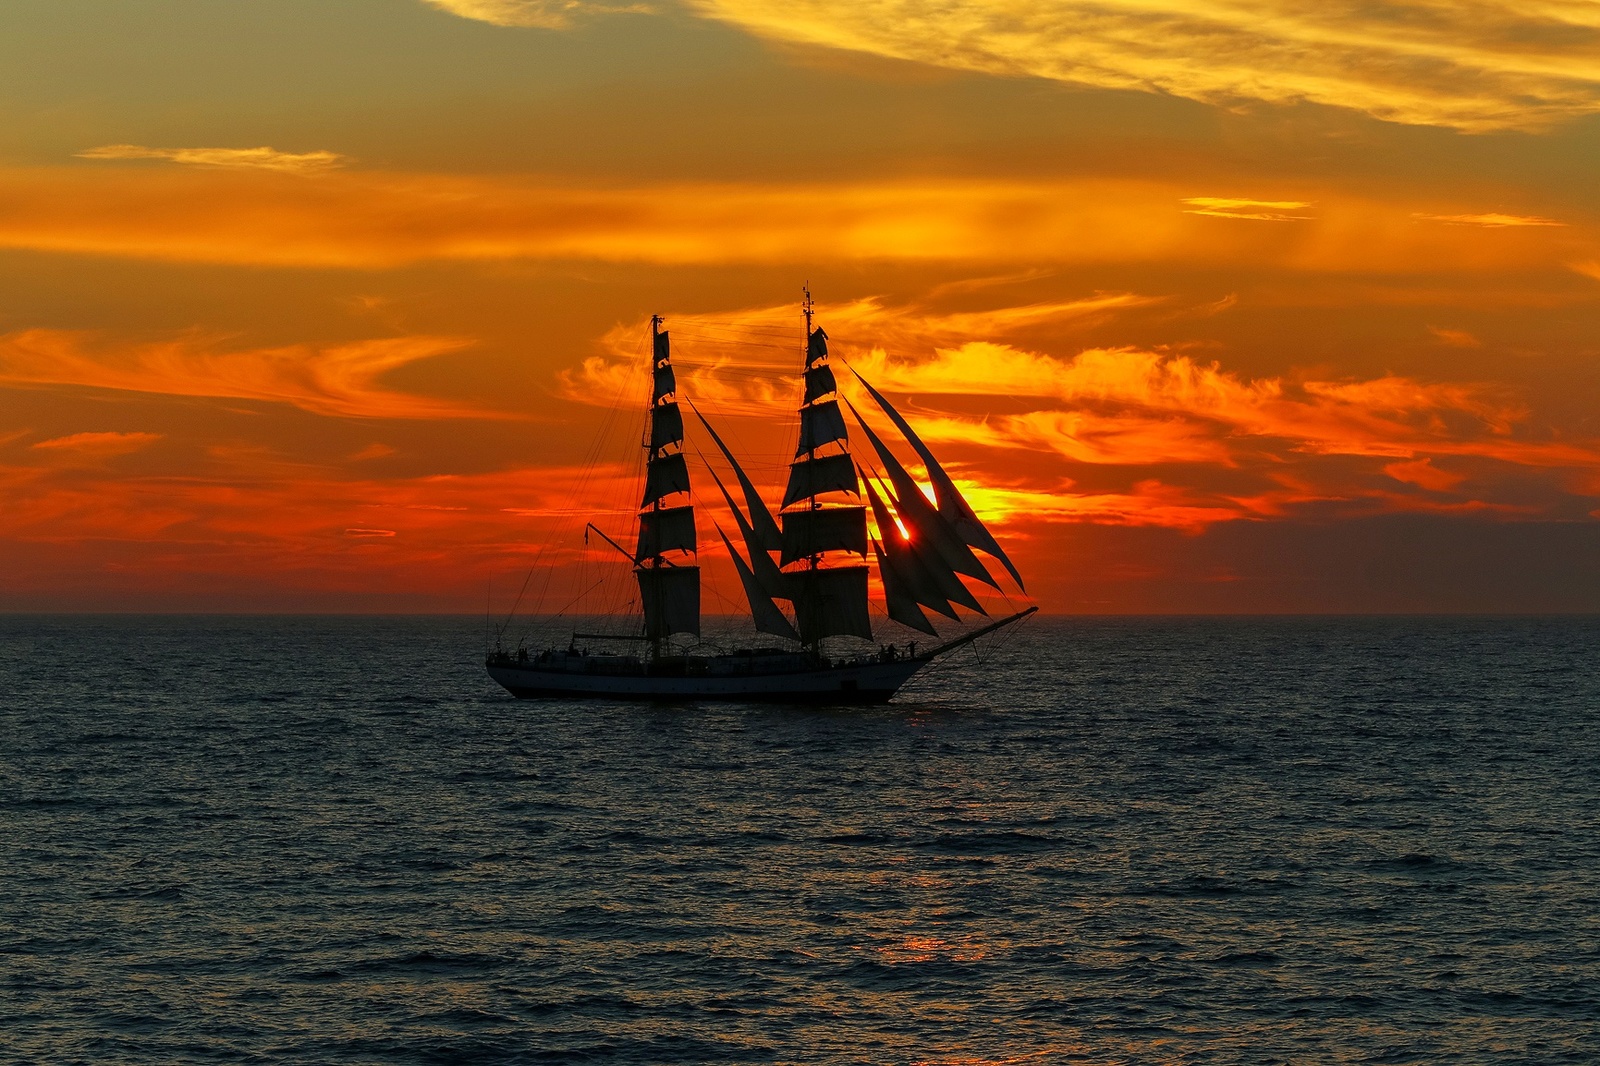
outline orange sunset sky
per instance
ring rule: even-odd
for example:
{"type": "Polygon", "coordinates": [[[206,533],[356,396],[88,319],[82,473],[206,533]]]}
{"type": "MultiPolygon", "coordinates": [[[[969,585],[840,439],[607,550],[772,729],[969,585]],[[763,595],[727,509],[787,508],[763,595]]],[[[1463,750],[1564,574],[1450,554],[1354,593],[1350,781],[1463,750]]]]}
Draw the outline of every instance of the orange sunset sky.
{"type": "MultiPolygon", "coordinates": [[[[882,387],[934,446],[1019,565],[1045,612],[1600,611],[1600,6],[1587,0],[963,0],[15,0],[0,7],[0,610],[482,611],[488,594],[503,608],[546,539],[575,536],[574,511],[627,536],[649,315],[664,315],[685,389],[729,431],[761,480],[778,486],[793,437],[805,281],[835,353],[882,387]]],[[[708,522],[701,533],[708,570],[728,566],[708,522]]],[[[710,516],[722,506],[703,476],[696,489],[710,516]]]]}

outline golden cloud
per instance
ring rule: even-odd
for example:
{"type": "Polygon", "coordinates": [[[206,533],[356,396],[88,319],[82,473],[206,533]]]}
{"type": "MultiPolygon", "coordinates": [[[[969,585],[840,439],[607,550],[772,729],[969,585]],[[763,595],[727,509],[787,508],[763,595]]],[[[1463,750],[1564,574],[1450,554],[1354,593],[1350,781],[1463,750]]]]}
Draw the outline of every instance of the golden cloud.
{"type": "MultiPolygon", "coordinates": [[[[1423,509],[1526,516],[1540,509],[1483,499],[1417,500],[1394,492],[1396,480],[1430,493],[1460,497],[1471,477],[1495,463],[1564,471],[1580,478],[1600,474],[1600,440],[1554,440],[1524,428],[1530,411],[1504,387],[1481,383],[1425,381],[1399,375],[1337,380],[1290,375],[1249,378],[1182,351],[1089,347],[1069,356],[1046,354],[1002,339],[1046,321],[1058,335],[1080,315],[1130,312],[1167,302],[1133,294],[1097,294],[1089,299],[952,314],[921,304],[892,305],[876,298],[817,308],[834,354],[898,400],[925,439],[940,445],[954,474],[972,484],[987,517],[1170,525],[1187,529],[1226,519],[1276,517],[1308,504],[1360,505],[1372,512],[1423,509]],[[1196,469],[1177,485],[1144,479],[1122,491],[1076,491],[1060,478],[1064,463],[1097,468],[1096,482],[1119,478],[1115,470],[1181,465],[1196,469]],[[995,339],[956,341],[956,326],[984,323],[995,339]],[[1207,484],[1261,482],[1271,487],[1220,493],[1207,484]],[[1331,469],[1345,470],[1341,480],[1327,480],[1331,469]]],[[[744,418],[745,449],[757,481],[781,477],[785,455],[769,439],[796,403],[801,328],[793,306],[668,317],[680,386],[733,437],[727,420],[744,418]]],[[[633,406],[647,387],[637,350],[643,325],[616,328],[602,340],[609,353],[591,358],[561,380],[567,399],[608,406],[633,406]]],[[[842,374],[846,394],[871,418],[876,407],[842,374]]]]}
{"type": "Polygon", "coordinates": [[[1564,222],[1538,216],[1517,215],[1494,212],[1470,214],[1437,214],[1419,213],[1414,217],[1423,220],[1462,225],[1474,225],[1492,228],[1517,227],[1558,227],[1568,225],[1564,222]]]}
{"type": "Polygon", "coordinates": [[[556,29],[568,27],[576,16],[585,14],[646,11],[648,7],[642,4],[620,4],[600,2],[596,0],[422,0],[428,5],[464,18],[500,26],[556,29]]]}
{"type": "Polygon", "coordinates": [[[1581,228],[1420,226],[1416,214],[1451,214],[1434,206],[1319,194],[1316,217],[1288,226],[1223,226],[1180,209],[1186,191],[1161,182],[1103,179],[1048,181],[938,179],[792,184],[733,183],[597,188],[514,177],[421,175],[332,170],[309,182],[285,173],[235,168],[154,168],[109,165],[102,168],[0,168],[0,248],[175,261],[371,269],[429,261],[582,260],[683,265],[807,262],[824,246],[836,261],[1047,265],[1142,262],[1236,264],[1300,271],[1462,272],[1555,268],[1594,258],[1594,235],[1581,228]]]}
{"type": "Polygon", "coordinates": [[[1401,0],[1376,6],[1352,0],[1024,0],[849,0],[686,0],[691,9],[765,37],[1002,76],[1029,76],[1094,87],[1165,93],[1215,104],[1310,102],[1350,108],[1390,121],[1478,131],[1537,128],[1600,110],[1600,18],[1593,4],[1567,0],[1401,0]]]}
{"type": "Polygon", "coordinates": [[[1267,201],[1241,198],[1189,197],[1182,200],[1186,206],[1185,213],[1218,217],[1265,221],[1294,221],[1305,220],[1313,216],[1287,213],[1311,207],[1311,203],[1300,201],[1267,201]]]}
{"type": "Polygon", "coordinates": [[[256,169],[303,173],[327,170],[345,164],[346,157],[327,151],[316,151],[305,153],[289,153],[266,147],[241,149],[229,148],[185,148],[167,149],[124,144],[87,149],[76,154],[78,158],[117,161],[151,159],[207,167],[256,169]]]}
{"type": "Polygon", "coordinates": [[[469,343],[457,338],[420,336],[376,339],[326,347],[299,345],[268,349],[225,350],[214,340],[187,336],[175,340],[137,344],[114,342],[79,332],[35,329],[0,335],[0,385],[25,386],[85,387],[182,396],[225,398],[287,403],[317,414],[351,417],[409,419],[507,417],[450,402],[383,389],[380,382],[384,374],[407,364],[462,349],[469,343]]]}

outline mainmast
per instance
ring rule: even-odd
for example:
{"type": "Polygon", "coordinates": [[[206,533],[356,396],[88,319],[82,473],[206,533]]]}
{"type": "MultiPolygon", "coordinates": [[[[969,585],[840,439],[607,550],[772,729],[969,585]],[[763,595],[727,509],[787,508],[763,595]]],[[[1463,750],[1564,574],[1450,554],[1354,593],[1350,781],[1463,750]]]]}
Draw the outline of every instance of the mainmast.
{"type": "Polygon", "coordinates": [[[647,453],[644,496],[640,505],[638,543],[633,557],[645,620],[645,636],[651,643],[652,657],[659,657],[662,641],[675,633],[700,634],[700,579],[694,510],[688,494],[690,487],[684,447],[683,421],[677,398],[675,375],[671,362],[669,334],[661,329],[661,316],[652,316],[652,387],[647,434],[643,444],[647,453]]]}
{"type": "Polygon", "coordinates": [[[814,305],[807,287],[803,304],[806,332],[799,438],[780,514],[782,527],[780,567],[799,566],[786,572],[802,643],[813,646],[827,636],[850,635],[872,639],[867,603],[868,542],[865,515],[834,374],[829,362],[826,332],[814,325],[814,305]],[[842,494],[855,497],[855,503],[841,501],[842,494]]]}

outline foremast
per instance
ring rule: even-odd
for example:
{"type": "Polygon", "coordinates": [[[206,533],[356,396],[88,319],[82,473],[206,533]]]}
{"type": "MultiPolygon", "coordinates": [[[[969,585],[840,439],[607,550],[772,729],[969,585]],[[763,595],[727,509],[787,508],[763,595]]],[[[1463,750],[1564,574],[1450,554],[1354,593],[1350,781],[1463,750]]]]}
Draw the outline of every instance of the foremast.
{"type": "Polygon", "coordinates": [[[684,446],[684,427],[670,351],[669,333],[661,329],[661,316],[651,316],[652,386],[644,444],[647,454],[644,491],[638,518],[638,537],[633,559],[644,617],[644,637],[650,642],[651,658],[659,658],[664,641],[675,634],[700,634],[700,568],[697,561],[697,533],[684,446]]]}

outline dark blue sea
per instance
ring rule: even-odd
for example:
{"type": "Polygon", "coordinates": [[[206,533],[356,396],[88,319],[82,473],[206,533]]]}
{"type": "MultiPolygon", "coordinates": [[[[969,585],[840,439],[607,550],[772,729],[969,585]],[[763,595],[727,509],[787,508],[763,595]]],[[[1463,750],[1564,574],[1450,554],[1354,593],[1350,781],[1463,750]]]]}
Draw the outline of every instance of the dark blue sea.
{"type": "Polygon", "coordinates": [[[968,650],[882,708],[515,702],[485,679],[481,620],[446,618],[20,617],[0,617],[0,1054],[5,1063],[1535,1063],[1600,1062],[1600,619],[1038,619],[979,659],[968,650]]]}

